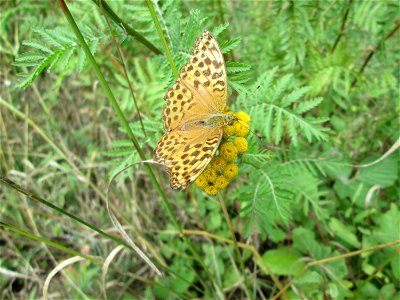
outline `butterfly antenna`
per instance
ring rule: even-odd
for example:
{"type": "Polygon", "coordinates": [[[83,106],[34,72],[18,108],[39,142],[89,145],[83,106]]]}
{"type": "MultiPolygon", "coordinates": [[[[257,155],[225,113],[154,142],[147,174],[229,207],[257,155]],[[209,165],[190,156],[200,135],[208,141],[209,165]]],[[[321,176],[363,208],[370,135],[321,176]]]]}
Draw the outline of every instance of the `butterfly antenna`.
{"type": "Polygon", "coordinates": [[[260,89],[261,85],[258,85],[257,88],[256,87],[253,91],[249,96],[252,97],[250,96],[255,96],[255,95],[258,91],[260,89]]]}
{"type": "MultiPolygon", "coordinates": [[[[260,140],[263,140],[263,138],[249,128],[249,131],[254,135],[260,140]]],[[[244,122],[241,120],[237,119],[237,121],[246,126],[248,126],[248,123],[244,122]]]]}

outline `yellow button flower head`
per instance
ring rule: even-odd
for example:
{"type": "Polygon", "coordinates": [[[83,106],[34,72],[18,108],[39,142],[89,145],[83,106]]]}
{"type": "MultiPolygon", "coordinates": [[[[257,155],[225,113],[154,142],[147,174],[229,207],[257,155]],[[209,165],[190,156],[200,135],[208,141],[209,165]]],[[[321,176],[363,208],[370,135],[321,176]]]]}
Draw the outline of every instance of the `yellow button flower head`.
{"type": "Polygon", "coordinates": [[[202,174],[203,175],[204,175],[206,181],[209,182],[213,182],[217,176],[217,174],[215,170],[211,168],[206,169],[202,174]]]}
{"type": "Polygon", "coordinates": [[[243,137],[236,137],[233,141],[233,142],[237,149],[239,153],[243,153],[247,151],[248,149],[248,144],[247,140],[243,137]]]}
{"type": "Polygon", "coordinates": [[[226,177],[222,175],[219,175],[215,180],[214,185],[219,189],[224,189],[229,183],[229,179],[226,177]]]}
{"type": "Polygon", "coordinates": [[[220,156],[217,156],[213,158],[210,163],[210,167],[216,171],[217,173],[222,171],[225,167],[226,166],[226,162],[225,159],[220,156]]]}
{"type": "Polygon", "coordinates": [[[233,113],[227,105],[224,110],[224,114],[228,114],[233,116],[232,120],[234,120],[232,125],[224,125],[223,140],[219,148],[219,155],[214,157],[207,168],[203,172],[195,181],[198,186],[204,189],[205,192],[210,195],[216,195],[219,190],[226,188],[229,183],[239,172],[238,165],[233,162],[239,153],[243,153],[248,151],[248,143],[245,137],[249,132],[250,130],[249,122],[251,121],[251,117],[246,113],[242,111],[233,113]]]}
{"type": "Polygon", "coordinates": [[[234,177],[238,174],[238,166],[234,163],[228,163],[224,171],[224,175],[228,178],[230,179],[234,177]]]}
{"type": "Polygon", "coordinates": [[[245,123],[249,123],[251,119],[249,115],[246,113],[242,111],[240,111],[234,114],[237,118],[239,120],[245,123]]]}
{"type": "Polygon", "coordinates": [[[236,135],[237,136],[241,137],[245,137],[249,132],[250,129],[248,124],[242,121],[238,120],[239,121],[235,121],[233,125],[235,127],[236,135]]]}
{"type": "Polygon", "coordinates": [[[207,185],[204,189],[207,194],[212,195],[216,195],[218,192],[218,188],[214,186],[210,185],[207,185]]]}
{"type": "Polygon", "coordinates": [[[225,125],[224,128],[224,137],[228,138],[233,135],[235,135],[236,131],[234,126],[232,125],[225,125]]]}
{"type": "Polygon", "coordinates": [[[220,151],[220,156],[226,160],[228,161],[232,161],[233,160],[237,157],[238,151],[235,146],[232,142],[226,142],[222,144],[219,149],[220,151]]]}
{"type": "Polygon", "coordinates": [[[203,187],[205,186],[207,182],[206,178],[204,174],[204,171],[195,181],[195,182],[199,187],[203,187]]]}

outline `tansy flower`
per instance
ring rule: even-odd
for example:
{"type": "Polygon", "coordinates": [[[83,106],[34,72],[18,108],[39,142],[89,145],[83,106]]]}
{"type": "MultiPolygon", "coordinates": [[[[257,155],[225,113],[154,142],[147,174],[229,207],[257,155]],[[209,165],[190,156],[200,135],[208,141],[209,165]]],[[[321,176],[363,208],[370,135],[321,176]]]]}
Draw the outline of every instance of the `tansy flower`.
{"type": "Polygon", "coordinates": [[[217,174],[215,170],[211,168],[209,168],[205,170],[202,174],[205,178],[207,182],[213,182],[217,176],[217,174]]]}
{"type": "Polygon", "coordinates": [[[204,188],[205,192],[210,195],[216,195],[218,192],[218,188],[215,186],[211,184],[207,184],[204,188]]]}
{"type": "Polygon", "coordinates": [[[206,178],[204,174],[204,171],[195,181],[196,184],[200,187],[204,187],[206,184],[207,183],[206,178]]]}
{"type": "Polygon", "coordinates": [[[223,138],[226,139],[219,145],[219,155],[212,158],[211,162],[199,177],[194,181],[198,186],[204,189],[205,192],[210,195],[216,195],[218,191],[226,188],[229,183],[238,173],[238,165],[233,162],[239,153],[245,153],[248,149],[248,143],[245,137],[250,131],[249,123],[251,120],[250,116],[245,112],[241,111],[235,113],[231,111],[227,105],[224,109],[224,114],[232,115],[233,124],[224,126],[223,138]]]}
{"type": "Polygon", "coordinates": [[[222,171],[225,167],[226,165],[226,161],[221,156],[217,156],[213,158],[210,163],[210,167],[216,171],[217,173],[222,171]]]}
{"type": "Polygon", "coordinates": [[[236,137],[233,141],[233,143],[236,147],[239,153],[243,153],[247,151],[248,149],[248,144],[247,140],[243,137],[236,137]]]}
{"type": "Polygon", "coordinates": [[[228,161],[232,161],[233,160],[237,157],[238,151],[235,146],[232,142],[226,142],[222,144],[219,149],[220,151],[220,156],[226,160],[228,161]]]}
{"type": "Polygon", "coordinates": [[[240,111],[234,114],[235,115],[237,119],[245,123],[249,123],[251,119],[249,115],[246,113],[242,111],[240,111]]]}
{"type": "Polygon", "coordinates": [[[235,127],[232,125],[227,125],[225,126],[224,127],[224,136],[225,138],[229,138],[230,136],[234,135],[236,131],[235,132],[235,127]]]}
{"type": "Polygon", "coordinates": [[[250,129],[248,124],[243,122],[244,121],[237,120],[239,121],[235,121],[233,125],[235,128],[236,136],[240,137],[244,137],[248,134],[250,129]]]}
{"type": "Polygon", "coordinates": [[[230,179],[234,177],[238,174],[238,166],[234,163],[228,163],[225,169],[224,170],[224,175],[228,178],[230,179]]]}
{"type": "Polygon", "coordinates": [[[229,183],[229,179],[226,177],[222,175],[218,175],[220,176],[217,176],[214,182],[215,187],[217,187],[219,189],[224,189],[229,183]]]}

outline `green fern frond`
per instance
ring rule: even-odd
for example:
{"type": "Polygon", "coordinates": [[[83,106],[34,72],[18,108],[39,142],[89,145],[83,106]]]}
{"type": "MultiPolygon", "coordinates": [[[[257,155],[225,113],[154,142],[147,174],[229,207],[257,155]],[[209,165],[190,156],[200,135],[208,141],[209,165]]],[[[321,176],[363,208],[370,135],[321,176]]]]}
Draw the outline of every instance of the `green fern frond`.
{"type": "Polygon", "coordinates": [[[248,71],[251,69],[251,66],[241,62],[226,62],[226,66],[228,75],[229,77],[229,74],[238,73],[248,71]]]}
{"type": "Polygon", "coordinates": [[[303,135],[309,143],[314,140],[321,141],[326,140],[328,129],[321,126],[321,124],[329,120],[326,118],[315,118],[303,115],[316,107],[322,102],[323,98],[304,99],[309,89],[308,87],[292,88],[293,84],[292,76],[289,74],[284,76],[278,80],[274,79],[278,69],[275,68],[261,75],[253,86],[256,91],[255,96],[248,91],[241,95],[239,99],[244,107],[249,111],[253,118],[252,124],[255,124],[256,130],[260,130],[266,137],[268,141],[274,141],[275,144],[279,144],[286,133],[291,138],[294,145],[298,145],[299,136],[303,135]]]}
{"type": "MultiPolygon", "coordinates": [[[[64,28],[59,28],[55,29],[35,29],[34,32],[38,37],[38,39],[25,40],[24,45],[33,49],[33,51],[20,54],[15,59],[14,65],[18,67],[33,67],[33,70],[27,73],[20,73],[21,80],[18,84],[19,87],[27,88],[47,67],[48,72],[52,71],[61,61],[60,69],[64,69],[71,63],[71,59],[74,53],[78,52],[78,58],[76,64],[76,66],[80,72],[83,69],[85,61],[85,55],[76,39],[71,32],[64,28]]],[[[98,46],[99,39],[106,38],[99,31],[87,26],[82,26],[82,31],[90,47],[92,52],[95,52],[98,46]]]]}
{"type": "Polygon", "coordinates": [[[212,31],[213,34],[216,38],[229,27],[229,23],[223,23],[225,24],[221,24],[216,27],[213,28],[212,31]]]}
{"type": "Polygon", "coordinates": [[[312,5],[304,1],[291,1],[284,5],[281,6],[280,17],[280,27],[279,36],[280,50],[279,56],[283,56],[283,62],[284,66],[283,69],[292,71],[296,68],[303,65],[307,53],[306,49],[305,40],[309,40],[313,33],[312,27],[307,16],[312,8],[312,5]]]}
{"type": "Polygon", "coordinates": [[[225,41],[219,45],[223,54],[225,54],[237,47],[241,42],[241,39],[239,38],[235,38],[230,40],[225,41]]]}
{"type": "Polygon", "coordinates": [[[263,164],[250,173],[249,182],[257,182],[256,186],[251,186],[241,185],[238,197],[241,203],[241,214],[246,222],[245,227],[245,235],[248,236],[255,230],[261,233],[265,232],[275,221],[287,223],[289,219],[290,206],[293,198],[292,194],[287,188],[285,184],[286,175],[276,168],[271,164],[263,164]]]}

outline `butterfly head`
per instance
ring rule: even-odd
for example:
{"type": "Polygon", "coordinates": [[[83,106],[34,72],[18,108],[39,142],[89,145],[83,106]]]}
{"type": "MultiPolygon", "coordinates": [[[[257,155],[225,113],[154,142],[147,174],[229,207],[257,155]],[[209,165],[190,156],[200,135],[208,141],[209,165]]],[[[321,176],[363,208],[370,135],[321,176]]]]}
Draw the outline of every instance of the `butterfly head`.
{"type": "Polygon", "coordinates": [[[238,119],[235,115],[228,113],[227,113],[223,115],[224,125],[224,126],[229,125],[233,125],[236,120],[238,119]]]}

